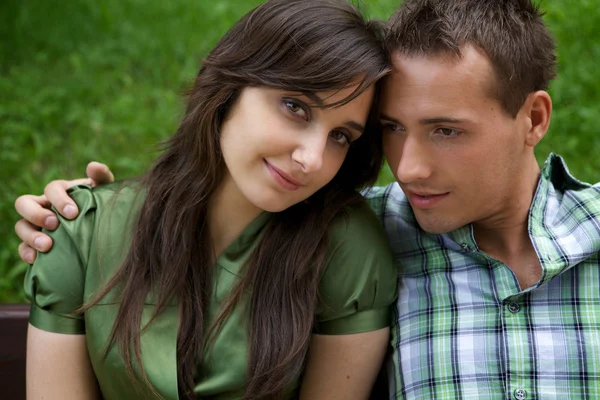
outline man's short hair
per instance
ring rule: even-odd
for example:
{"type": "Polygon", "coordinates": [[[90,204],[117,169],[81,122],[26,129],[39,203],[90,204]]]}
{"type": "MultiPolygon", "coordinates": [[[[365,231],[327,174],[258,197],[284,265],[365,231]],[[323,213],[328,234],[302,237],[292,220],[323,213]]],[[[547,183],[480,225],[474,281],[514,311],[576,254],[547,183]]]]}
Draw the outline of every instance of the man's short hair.
{"type": "Polygon", "coordinates": [[[408,0],[390,19],[385,43],[391,53],[397,52],[409,56],[426,56],[447,53],[461,55],[460,47],[467,45],[472,45],[488,57],[496,75],[496,81],[493,85],[492,96],[497,99],[508,114],[515,117],[529,94],[539,90],[547,90],[551,81],[555,76],[556,59],[554,39],[542,19],[543,14],[531,0],[408,0]]]}

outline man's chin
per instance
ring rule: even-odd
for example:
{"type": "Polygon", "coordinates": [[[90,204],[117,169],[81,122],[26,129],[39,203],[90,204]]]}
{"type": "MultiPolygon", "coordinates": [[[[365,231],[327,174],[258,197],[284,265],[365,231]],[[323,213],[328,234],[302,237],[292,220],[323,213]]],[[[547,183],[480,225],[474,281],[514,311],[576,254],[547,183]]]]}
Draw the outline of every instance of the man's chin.
{"type": "Polygon", "coordinates": [[[422,230],[428,233],[433,234],[445,234],[462,227],[465,224],[461,224],[451,221],[448,217],[448,219],[436,217],[429,216],[425,217],[415,214],[418,223],[422,230]]]}

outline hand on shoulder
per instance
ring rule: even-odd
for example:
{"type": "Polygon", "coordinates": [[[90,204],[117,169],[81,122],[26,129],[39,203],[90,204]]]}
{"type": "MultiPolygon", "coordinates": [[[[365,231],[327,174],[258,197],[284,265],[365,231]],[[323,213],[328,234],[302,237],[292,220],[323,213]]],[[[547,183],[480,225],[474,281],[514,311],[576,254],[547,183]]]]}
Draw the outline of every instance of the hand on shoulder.
{"type": "Polygon", "coordinates": [[[67,193],[68,188],[82,184],[88,184],[94,187],[98,185],[115,181],[114,177],[107,165],[96,162],[90,162],[86,169],[87,178],[72,180],[55,180],[47,184],[44,190],[44,194],[39,196],[28,194],[18,197],[15,203],[15,209],[22,218],[15,225],[15,231],[23,242],[18,246],[19,255],[23,261],[32,264],[36,259],[37,251],[48,252],[53,246],[52,239],[40,231],[43,228],[54,231],[58,226],[59,222],[54,212],[49,209],[53,206],[63,216],[68,219],[74,219],[78,214],[77,206],[67,193]]]}

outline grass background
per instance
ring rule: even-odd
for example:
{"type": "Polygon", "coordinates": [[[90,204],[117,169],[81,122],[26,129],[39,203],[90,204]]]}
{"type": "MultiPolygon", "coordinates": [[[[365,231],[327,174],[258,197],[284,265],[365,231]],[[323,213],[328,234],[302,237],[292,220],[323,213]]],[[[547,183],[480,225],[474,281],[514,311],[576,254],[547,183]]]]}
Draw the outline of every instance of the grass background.
{"type": "MultiPolygon", "coordinates": [[[[182,110],[181,94],[194,75],[202,57],[235,20],[258,4],[260,0],[182,0],[160,1],[128,0],[73,0],[61,2],[42,0],[2,0],[0,14],[0,303],[24,301],[21,286],[26,265],[18,260],[17,252],[18,240],[12,228],[18,217],[13,208],[15,198],[22,193],[41,193],[46,182],[58,178],[81,177],[89,160],[98,160],[108,163],[119,178],[140,174],[153,156],[154,145],[174,132],[182,110]]],[[[557,39],[559,50],[559,76],[551,88],[555,109],[550,133],[538,147],[537,154],[541,163],[551,150],[563,155],[574,173],[583,180],[597,181],[600,174],[600,130],[597,123],[600,100],[600,69],[595,65],[600,58],[600,0],[544,0],[541,7],[547,12],[546,20],[557,39]]],[[[369,17],[385,18],[398,6],[400,0],[364,0],[360,3],[369,17]]],[[[385,169],[380,179],[382,183],[391,181],[391,174],[385,169]]]]}

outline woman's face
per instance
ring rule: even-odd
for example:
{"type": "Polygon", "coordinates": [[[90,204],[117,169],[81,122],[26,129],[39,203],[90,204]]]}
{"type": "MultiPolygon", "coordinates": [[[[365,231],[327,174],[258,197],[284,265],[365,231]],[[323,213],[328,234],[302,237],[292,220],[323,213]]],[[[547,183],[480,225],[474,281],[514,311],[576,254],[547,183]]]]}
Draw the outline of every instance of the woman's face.
{"type": "Polygon", "coordinates": [[[227,195],[240,195],[258,209],[273,212],[281,211],[306,199],[332,180],[342,165],[351,143],[362,135],[367,119],[374,93],[372,86],[354,100],[342,106],[334,108],[315,107],[316,104],[331,104],[346,97],[355,90],[354,86],[339,91],[323,92],[308,96],[283,90],[254,87],[244,88],[221,126],[221,148],[228,171],[225,181],[227,187],[232,186],[237,193],[227,193],[227,195]]]}

